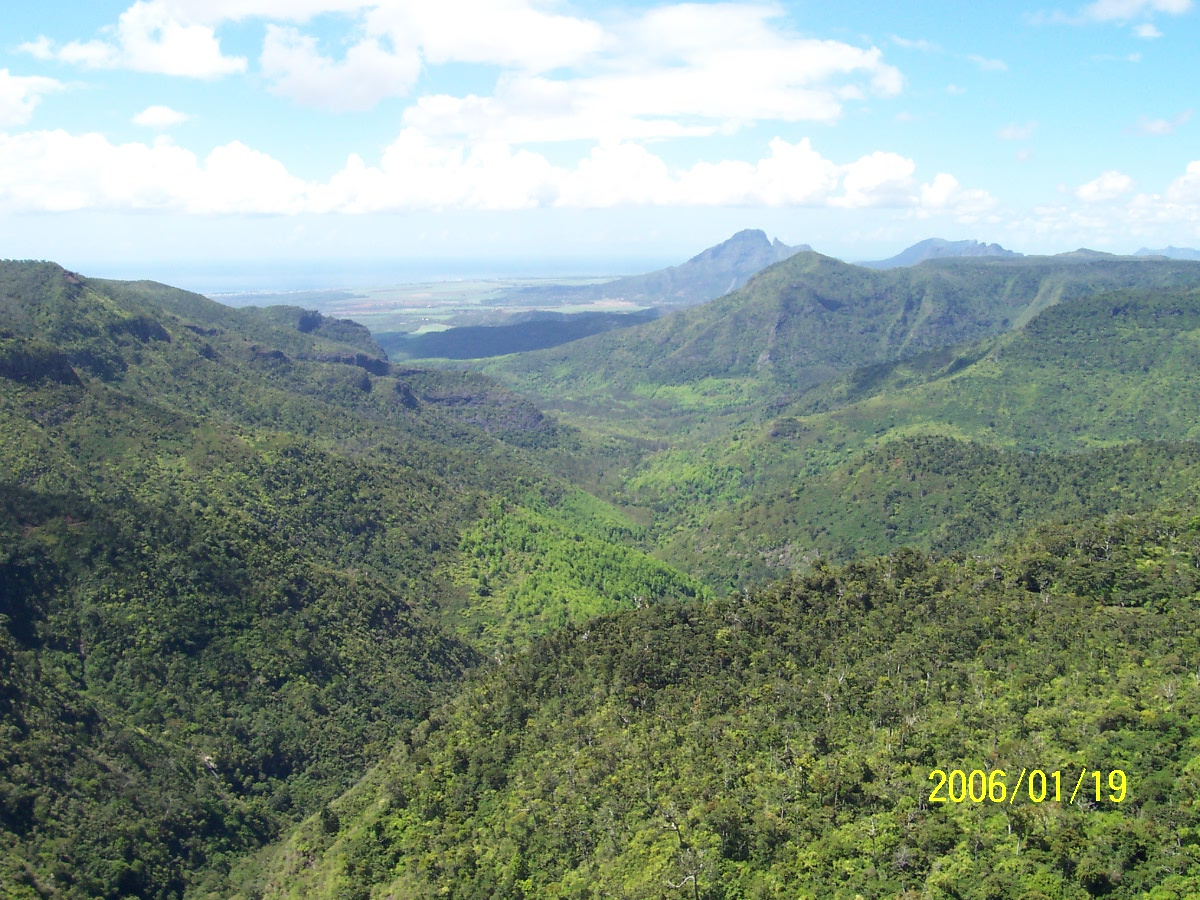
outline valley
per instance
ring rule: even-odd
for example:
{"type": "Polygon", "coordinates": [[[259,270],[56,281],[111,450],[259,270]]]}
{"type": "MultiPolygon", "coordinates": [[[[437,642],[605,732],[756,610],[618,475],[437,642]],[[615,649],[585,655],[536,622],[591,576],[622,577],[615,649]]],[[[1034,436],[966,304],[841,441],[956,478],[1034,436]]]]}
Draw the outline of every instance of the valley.
{"type": "Polygon", "coordinates": [[[233,308],[156,283],[95,280],[48,263],[0,263],[0,723],[0,882],[11,897],[659,897],[684,885],[696,896],[1176,897],[1200,890],[1195,765],[1200,452],[1196,437],[1200,262],[1147,257],[971,255],[872,270],[793,247],[729,293],[555,345],[502,355],[406,361],[386,333],[297,305],[233,308]],[[928,774],[934,769],[1127,772],[1128,801],[931,803],[928,774]]]}

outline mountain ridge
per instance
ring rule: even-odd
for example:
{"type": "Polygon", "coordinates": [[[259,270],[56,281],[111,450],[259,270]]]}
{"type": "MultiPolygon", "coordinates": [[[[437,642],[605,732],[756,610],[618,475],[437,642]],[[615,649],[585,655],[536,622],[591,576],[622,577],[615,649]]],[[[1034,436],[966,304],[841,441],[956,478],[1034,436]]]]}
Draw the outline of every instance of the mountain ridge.
{"type": "Polygon", "coordinates": [[[991,257],[1010,258],[1020,257],[1024,254],[1008,250],[995,243],[990,244],[972,240],[949,241],[937,238],[928,238],[909,247],[892,257],[881,260],[859,262],[857,265],[875,269],[886,269],[916,265],[930,259],[991,257]]]}
{"type": "Polygon", "coordinates": [[[658,400],[687,398],[688,408],[711,413],[776,402],[777,397],[796,394],[855,366],[879,362],[1011,330],[1049,306],[1100,291],[1139,286],[1169,286],[1194,282],[1197,270],[1188,262],[1120,258],[1024,257],[945,259],[918,266],[879,270],[856,266],[813,252],[800,252],[755,274],[739,291],[632,328],[596,335],[554,348],[492,360],[480,368],[501,382],[552,410],[588,410],[607,418],[658,419],[658,400]]]}

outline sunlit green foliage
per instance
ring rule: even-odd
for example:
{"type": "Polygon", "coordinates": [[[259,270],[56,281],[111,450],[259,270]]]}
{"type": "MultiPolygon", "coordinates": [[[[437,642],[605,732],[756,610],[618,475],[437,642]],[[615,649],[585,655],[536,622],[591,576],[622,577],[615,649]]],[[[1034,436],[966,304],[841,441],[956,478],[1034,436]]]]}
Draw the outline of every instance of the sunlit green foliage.
{"type": "Polygon", "coordinates": [[[496,502],[478,523],[463,535],[460,558],[453,571],[454,580],[468,589],[463,607],[454,618],[463,634],[478,646],[507,650],[524,645],[530,636],[631,606],[640,606],[666,599],[696,598],[706,593],[699,583],[641,552],[570,529],[549,516],[519,507],[507,508],[496,502]]]}

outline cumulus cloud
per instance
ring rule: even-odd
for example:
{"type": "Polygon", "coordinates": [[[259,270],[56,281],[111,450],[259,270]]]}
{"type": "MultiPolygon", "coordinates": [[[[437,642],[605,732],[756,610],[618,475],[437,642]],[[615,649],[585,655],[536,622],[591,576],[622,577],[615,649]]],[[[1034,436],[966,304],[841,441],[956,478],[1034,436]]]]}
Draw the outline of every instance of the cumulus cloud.
{"type": "Polygon", "coordinates": [[[42,59],[53,58],[90,68],[122,68],[169,75],[207,79],[244,71],[246,67],[245,58],[224,56],[212,27],[178,18],[167,5],[156,0],[138,0],[121,15],[116,25],[104,29],[105,37],[83,42],[74,40],[58,48],[44,36],[21,46],[22,50],[42,59]]]}
{"type": "Polygon", "coordinates": [[[0,69],[0,127],[4,127],[27,124],[31,118],[43,95],[63,89],[63,85],[55,79],[37,76],[14,76],[6,69],[0,69]]]}
{"type": "Polygon", "coordinates": [[[303,211],[307,185],[290,175],[280,162],[236,142],[215,149],[204,161],[162,137],[152,143],[113,144],[100,134],[74,135],[60,130],[0,136],[0,208],[19,211],[65,212],[85,209],[166,210],[199,213],[286,213],[303,211]]]}
{"type": "Polygon", "coordinates": [[[372,166],[355,154],[326,182],[308,182],[291,175],[280,161],[237,142],[216,148],[203,160],[163,136],[150,143],[113,144],[100,134],[71,135],[61,130],[0,136],[0,210],[68,211],[85,209],[162,210],[202,214],[364,213],[444,209],[511,210],[538,207],[594,208],[624,206],[721,206],[890,207],[924,214],[975,215],[995,202],[985,192],[962,189],[955,178],[943,173],[924,185],[915,179],[915,161],[893,153],[877,152],[842,165],[824,157],[806,139],[793,143],[777,138],[770,142],[768,154],[756,162],[725,160],[676,169],[637,142],[602,142],[574,166],[556,166],[541,154],[499,142],[468,144],[438,141],[413,129],[405,129],[372,166]]]}
{"type": "Polygon", "coordinates": [[[1185,174],[1172,182],[1166,190],[1166,198],[1169,202],[1177,204],[1187,204],[1195,208],[1200,207],[1200,160],[1191,162],[1186,168],[1185,174]]]}
{"type": "Polygon", "coordinates": [[[567,75],[514,70],[501,78],[492,97],[435,95],[420,97],[405,113],[404,124],[432,135],[461,136],[518,143],[575,140],[621,141],[728,133],[748,124],[764,121],[833,121],[841,115],[846,102],[873,94],[892,97],[902,89],[903,76],[884,61],[878,48],[862,48],[839,42],[808,39],[778,31],[772,25],[773,8],[717,6],[674,6],[655,10],[624,26],[608,48],[579,72],[567,75]]]}
{"type": "Polygon", "coordinates": [[[930,184],[921,186],[920,201],[917,213],[924,216],[939,214],[952,214],[962,221],[973,221],[994,209],[997,201],[986,191],[981,189],[964,189],[953,175],[946,173],[939,173],[930,184]]]}
{"type": "Polygon", "coordinates": [[[1131,193],[1132,180],[1125,182],[1121,173],[1104,173],[1116,176],[1107,202],[1084,202],[1079,205],[1050,205],[1035,207],[1030,216],[1014,223],[1017,231],[1061,241],[1070,240],[1072,246],[1103,246],[1126,252],[1137,246],[1160,246],[1170,243],[1187,243],[1200,238],[1200,159],[1188,164],[1183,174],[1170,181],[1160,193],[1145,192],[1131,193]]]}
{"type": "Polygon", "coordinates": [[[342,61],[336,61],[319,53],[316,39],[302,34],[294,28],[269,25],[263,47],[261,62],[263,74],[270,80],[272,91],[291,98],[305,105],[338,111],[372,109],[382,98],[407,95],[420,74],[421,62],[419,55],[413,50],[392,51],[384,47],[379,39],[365,38],[351,47],[342,61]]]}
{"type": "Polygon", "coordinates": [[[151,0],[169,15],[178,19],[214,26],[227,21],[238,22],[254,18],[258,18],[296,23],[303,23],[318,15],[331,13],[352,14],[377,5],[377,0],[151,0]]]}
{"type": "Polygon", "coordinates": [[[1188,164],[1183,174],[1170,182],[1162,193],[1139,193],[1119,209],[1121,224],[1128,229],[1138,232],[1155,234],[1160,241],[1182,240],[1183,230],[1190,227],[1195,237],[1200,239],[1200,159],[1188,164]]]}
{"type": "Polygon", "coordinates": [[[163,105],[154,105],[148,107],[133,117],[131,121],[140,126],[158,129],[167,129],[184,123],[190,120],[191,116],[163,105]]]}
{"type": "Polygon", "coordinates": [[[1138,25],[1133,29],[1136,36],[1143,39],[1154,39],[1162,37],[1163,33],[1151,23],[1143,23],[1138,25]]]}
{"type": "Polygon", "coordinates": [[[729,130],[757,121],[830,121],[840,116],[846,102],[900,93],[904,78],[878,48],[804,37],[785,28],[781,6],[757,3],[673,3],[602,21],[557,11],[536,0],[246,0],[137,0],[99,38],[58,46],[44,37],[23,46],[28,53],[94,67],[118,67],[197,77],[214,77],[246,70],[246,59],[222,54],[216,31],[223,23],[258,18],[267,23],[260,64],[272,91],[304,104],[327,109],[368,109],[384,98],[409,94],[424,64],[471,63],[498,66],[502,71],[499,90],[491,98],[432,99],[421,112],[427,128],[447,131],[459,126],[497,139],[516,140],[537,119],[541,131],[561,131],[566,139],[601,136],[588,120],[620,126],[606,138],[616,140],[729,130]],[[349,15],[353,34],[346,51],[323,50],[305,23],[322,12],[349,15]],[[430,121],[445,112],[459,125],[430,121]]]}
{"type": "Polygon", "coordinates": [[[421,0],[378,0],[366,15],[365,26],[369,35],[388,35],[394,42],[420,48],[423,56],[429,63],[462,62],[496,64],[537,72],[577,64],[606,45],[610,38],[598,23],[586,19],[543,11],[529,0],[444,0],[436,4],[421,0]]]}
{"type": "Polygon", "coordinates": [[[1078,187],[1074,193],[1076,198],[1086,203],[1096,203],[1109,201],[1129,192],[1133,189],[1134,183],[1130,176],[1115,170],[1110,170],[1078,187]]]}

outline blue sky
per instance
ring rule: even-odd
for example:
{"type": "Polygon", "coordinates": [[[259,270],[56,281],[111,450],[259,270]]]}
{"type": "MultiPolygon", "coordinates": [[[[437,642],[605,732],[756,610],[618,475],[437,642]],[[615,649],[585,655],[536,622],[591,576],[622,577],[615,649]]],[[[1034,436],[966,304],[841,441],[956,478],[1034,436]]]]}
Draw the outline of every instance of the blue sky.
{"type": "Polygon", "coordinates": [[[335,271],[385,266],[415,272],[614,270],[681,259],[747,226],[848,259],[879,258],[925,237],[977,238],[1027,252],[1200,245],[1200,123],[1194,119],[1198,15],[1190,0],[1099,0],[1065,5],[912,3],[577,3],[530,0],[143,0],[130,2],[16,4],[0,29],[0,256],[50,258],[92,273],[165,276],[187,270],[335,271]]]}

